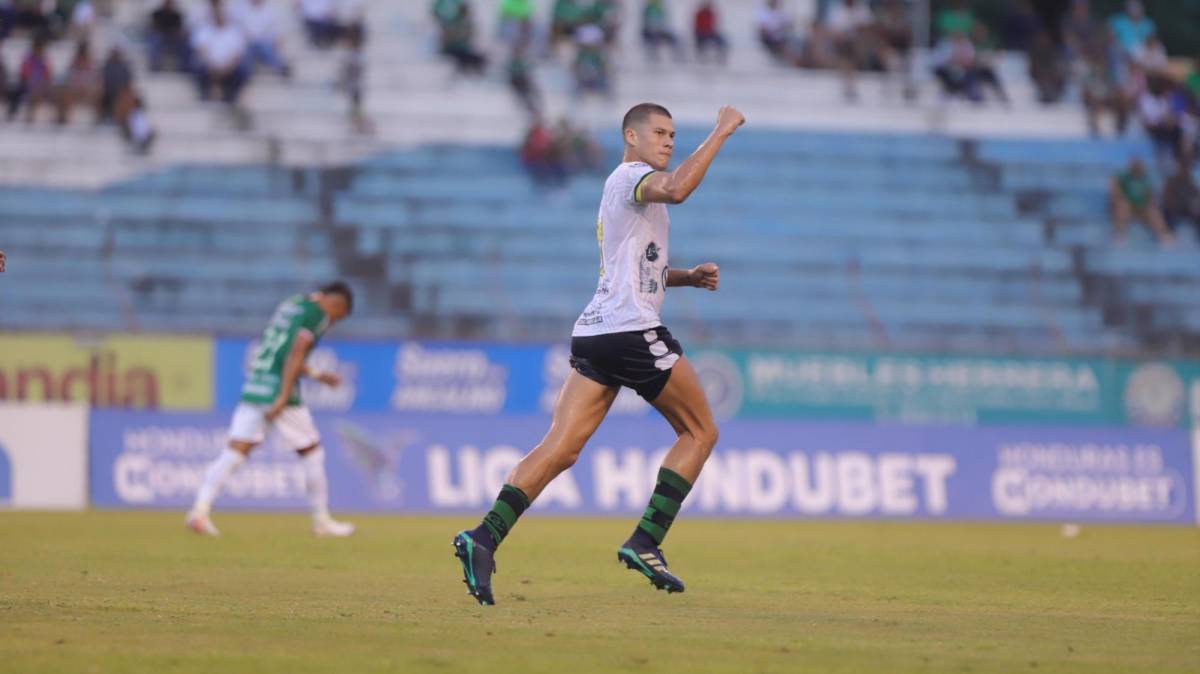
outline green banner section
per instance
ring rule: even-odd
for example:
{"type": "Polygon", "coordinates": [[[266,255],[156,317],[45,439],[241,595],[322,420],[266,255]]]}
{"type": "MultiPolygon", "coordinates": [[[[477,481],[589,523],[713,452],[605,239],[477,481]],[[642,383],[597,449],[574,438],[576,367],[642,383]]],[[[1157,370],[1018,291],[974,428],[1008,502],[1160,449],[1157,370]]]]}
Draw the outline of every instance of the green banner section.
{"type": "Polygon", "coordinates": [[[725,396],[713,406],[722,408],[727,416],[856,420],[925,424],[1027,424],[1031,423],[1124,425],[1174,427],[1200,422],[1200,361],[1134,361],[1070,358],[949,357],[945,356],[875,355],[773,351],[722,351],[703,354],[726,362],[724,384],[708,387],[711,395],[725,396]]]}

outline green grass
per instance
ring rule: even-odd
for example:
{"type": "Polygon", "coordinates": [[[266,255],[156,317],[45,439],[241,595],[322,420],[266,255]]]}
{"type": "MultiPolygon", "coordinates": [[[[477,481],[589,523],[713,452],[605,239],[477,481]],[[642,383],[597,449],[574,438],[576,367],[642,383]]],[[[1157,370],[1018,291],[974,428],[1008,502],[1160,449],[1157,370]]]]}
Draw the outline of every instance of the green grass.
{"type": "Polygon", "coordinates": [[[360,534],[349,540],[314,540],[302,515],[217,515],[224,536],[209,540],[185,532],[179,513],[0,514],[0,672],[146,673],[457,672],[585,674],[591,672],[998,672],[1200,672],[1200,530],[1173,528],[1086,527],[1078,538],[1066,539],[1051,525],[764,522],[681,519],[666,544],[672,569],[688,582],[688,593],[668,596],[616,562],[615,551],[632,522],[529,517],[520,523],[500,554],[495,607],[479,607],[465,592],[449,540],[470,518],[359,517],[360,534]]]}

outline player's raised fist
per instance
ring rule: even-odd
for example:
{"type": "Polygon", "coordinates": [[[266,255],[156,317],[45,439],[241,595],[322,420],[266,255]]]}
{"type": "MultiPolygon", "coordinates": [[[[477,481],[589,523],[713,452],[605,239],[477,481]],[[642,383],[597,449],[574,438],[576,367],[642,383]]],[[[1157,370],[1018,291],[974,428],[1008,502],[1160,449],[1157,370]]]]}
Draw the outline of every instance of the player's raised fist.
{"type": "Polygon", "coordinates": [[[745,123],[745,118],[743,114],[735,108],[731,106],[723,106],[718,114],[717,128],[726,135],[730,135],[740,126],[745,123]]]}

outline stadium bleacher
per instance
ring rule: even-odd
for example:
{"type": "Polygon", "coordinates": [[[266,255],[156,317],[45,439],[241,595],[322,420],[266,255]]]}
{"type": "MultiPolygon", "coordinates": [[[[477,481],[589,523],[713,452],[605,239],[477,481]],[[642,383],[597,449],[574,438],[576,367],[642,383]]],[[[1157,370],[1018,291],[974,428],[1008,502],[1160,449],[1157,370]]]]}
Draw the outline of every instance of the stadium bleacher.
{"type": "MultiPolygon", "coordinates": [[[[388,122],[371,139],[348,135],[340,102],[328,92],[335,63],[293,40],[298,77],[292,84],[261,77],[250,89],[247,102],[259,122],[251,132],[227,128],[216,111],[195,104],[189,83],[175,76],[143,74],[163,141],[152,159],[129,158],[116,140],[81,128],[0,127],[0,218],[10,269],[0,301],[0,328],[190,330],[253,334],[281,295],[334,276],[349,277],[365,295],[360,315],[343,329],[350,335],[560,340],[588,298],[596,281],[595,213],[603,175],[581,175],[550,196],[532,186],[512,148],[522,129],[516,105],[500,81],[453,82],[425,38],[371,40],[370,109],[388,122]]],[[[727,70],[688,65],[677,75],[620,64],[621,101],[663,96],[680,120],[680,153],[698,143],[718,102],[737,101],[754,123],[729,144],[701,192],[674,213],[673,261],[683,265],[714,259],[726,270],[720,294],[674,292],[665,314],[685,341],[783,346],[1046,353],[1105,353],[1194,348],[1200,341],[1200,253],[1194,241],[1159,252],[1137,228],[1128,249],[1112,247],[1106,210],[1105,181],[1133,154],[1150,155],[1142,140],[1095,141],[1084,138],[1082,113],[1066,106],[1039,108],[1015,81],[1013,110],[966,110],[930,125],[931,109],[888,99],[864,77],[866,105],[850,109],[839,101],[834,75],[773,70],[746,33],[727,70]],[[720,86],[696,87],[704,77],[720,86]]],[[[428,22],[423,3],[371,3],[377,34],[420,35],[428,22]]],[[[579,107],[578,116],[600,130],[609,163],[618,159],[617,101],[579,107]]],[[[569,109],[559,67],[544,68],[552,107],[569,109]]],[[[120,7],[117,30],[131,31],[139,2],[120,7]]],[[[749,25],[749,12],[733,6],[725,23],[749,25]]]]}

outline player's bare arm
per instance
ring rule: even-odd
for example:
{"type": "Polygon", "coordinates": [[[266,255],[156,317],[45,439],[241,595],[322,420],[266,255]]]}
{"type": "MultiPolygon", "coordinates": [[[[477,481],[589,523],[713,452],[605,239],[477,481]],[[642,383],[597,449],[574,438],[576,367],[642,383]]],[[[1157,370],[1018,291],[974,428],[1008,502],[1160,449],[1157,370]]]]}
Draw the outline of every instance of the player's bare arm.
{"type": "Polygon", "coordinates": [[[318,370],[306,364],[305,364],[302,371],[302,376],[312,379],[324,385],[332,387],[337,387],[341,385],[342,381],[341,377],[333,372],[318,370]]]}
{"type": "Polygon", "coordinates": [[[286,405],[302,372],[306,368],[305,360],[315,340],[312,334],[306,330],[300,330],[296,334],[285,364],[280,389],[276,399],[266,413],[267,419],[274,419],[283,409],[286,405]]]}
{"type": "Polygon", "coordinates": [[[666,287],[696,287],[714,291],[718,290],[719,280],[719,266],[714,263],[708,262],[689,269],[668,269],[666,287]]]}
{"type": "MultiPolygon", "coordinates": [[[[640,186],[638,198],[641,203],[657,203],[676,204],[683,203],[698,187],[723,144],[746,121],[743,114],[731,106],[723,106],[719,112],[717,124],[706,140],[681,164],[673,171],[658,171],[647,177],[640,186]]],[[[649,131],[654,139],[670,140],[670,147],[673,148],[674,130],[670,124],[661,124],[658,117],[652,118],[649,131]]]]}

